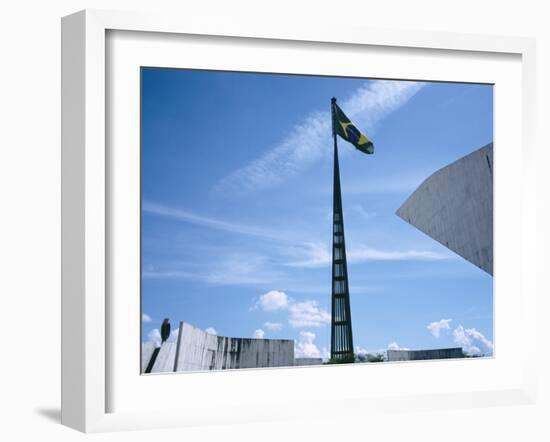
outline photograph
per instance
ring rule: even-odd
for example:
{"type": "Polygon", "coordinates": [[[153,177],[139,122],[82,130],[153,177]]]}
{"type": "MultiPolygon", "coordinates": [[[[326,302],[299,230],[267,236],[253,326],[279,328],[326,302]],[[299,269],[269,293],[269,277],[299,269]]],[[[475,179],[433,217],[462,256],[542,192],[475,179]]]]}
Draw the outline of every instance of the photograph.
{"type": "Polygon", "coordinates": [[[140,292],[127,295],[140,297],[141,375],[227,370],[382,363],[466,358],[472,360],[495,357],[493,278],[493,84],[257,72],[242,72],[141,66],[140,136],[141,272],[140,292]]]}

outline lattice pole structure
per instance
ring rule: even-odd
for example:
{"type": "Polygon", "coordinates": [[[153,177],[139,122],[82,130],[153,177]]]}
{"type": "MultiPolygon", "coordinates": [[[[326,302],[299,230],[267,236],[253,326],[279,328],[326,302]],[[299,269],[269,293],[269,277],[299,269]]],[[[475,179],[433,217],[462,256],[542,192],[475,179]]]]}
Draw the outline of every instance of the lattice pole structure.
{"type": "Polygon", "coordinates": [[[331,343],[331,361],[336,362],[354,362],[352,327],[349,291],[347,265],[345,242],[343,212],[338,155],[337,136],[334,126],[335,122],[334,113],[335,98],[332,98],[332,112],[334,147],[334,166],[333,199],[332,278],[332,298],[331,343]]]}

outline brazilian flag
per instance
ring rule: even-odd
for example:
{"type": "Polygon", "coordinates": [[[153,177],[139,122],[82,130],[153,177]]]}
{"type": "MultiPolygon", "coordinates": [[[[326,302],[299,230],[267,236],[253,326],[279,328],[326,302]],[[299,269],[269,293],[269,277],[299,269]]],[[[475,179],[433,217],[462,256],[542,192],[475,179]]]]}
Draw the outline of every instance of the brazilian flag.
{"type": "Polygon", "coordinates": [[[367,154],[374,154],[374,145],[364,134],[360,132],[344,113],[337,104],[333,100],[333,116],[334,120],[333,125],[334,130],[340,137],[354,145],[359,150],[367,154]]]}

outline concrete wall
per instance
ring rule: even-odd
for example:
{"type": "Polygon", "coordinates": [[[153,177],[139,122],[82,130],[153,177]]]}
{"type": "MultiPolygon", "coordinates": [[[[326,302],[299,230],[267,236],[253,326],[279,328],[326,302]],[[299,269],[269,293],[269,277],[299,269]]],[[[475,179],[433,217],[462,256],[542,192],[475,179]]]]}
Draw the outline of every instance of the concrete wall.
{"type": "Polygon", "coordinates": [[[492,275],[493,271],[493,144],[491,143],[437,171],[425,180],[413,193],[397,211],[397,215],[465,259],[492,275]]]}
{"type": "Polygon", "coordinates": [[[387,355],[388,361],[402,361],[421,360],[444,359],[464,358],[462,348],[458,347],[458,348],[431,349],[429,350],[387,350],[387,355]]]}
{"type": "Polygon", "coordinates": [[[141,355],[141,373],[145,372],[146,369],[153,354],[156,347],[154,342],[144,342],[143,344],[142,342],[141,355]]]}
{"type": "MultiPolygon", "coordinates": [[[[162,346],[152,369],[152,373],[180,371],[215,370],[247,368],[294,366],[294,341],[287,340],[256,339],[227,337],[210,334],[187,323],[181,322],[178,335],[177,342],[165,342],[162,346]]],[[[147,362],[142,362],[142,366],[147,366],[147,362]]]]}
{"type": "Polygon", "coordinates": [[[174,364],[176,353],[176,342],[164,342],[161,347],[151,371],[153,373],[167,372],[174,371],[174,364]]]}

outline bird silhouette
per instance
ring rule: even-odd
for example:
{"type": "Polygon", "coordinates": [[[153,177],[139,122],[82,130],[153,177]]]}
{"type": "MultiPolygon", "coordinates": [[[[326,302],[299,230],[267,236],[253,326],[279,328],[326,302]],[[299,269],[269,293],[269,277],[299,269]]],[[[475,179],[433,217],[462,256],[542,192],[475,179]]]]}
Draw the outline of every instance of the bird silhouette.
{"type": "Polygon", "coordinates": [[[171,326],[169,320],[169,318],[165,318],[161,326],[161,333],[162,345],[169,338],[171,330],[171,326]]]}

